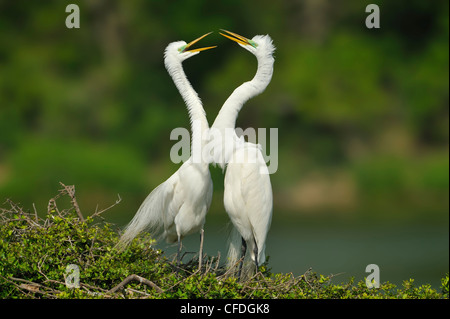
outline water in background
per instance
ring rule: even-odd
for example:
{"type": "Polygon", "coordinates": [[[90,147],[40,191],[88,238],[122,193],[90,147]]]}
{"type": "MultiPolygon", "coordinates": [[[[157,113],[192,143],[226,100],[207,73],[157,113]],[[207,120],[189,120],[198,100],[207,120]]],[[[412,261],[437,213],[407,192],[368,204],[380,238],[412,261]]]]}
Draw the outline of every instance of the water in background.
{"type": "MultiPolygon", "coordinates": [[[[278,222],[274,219],[267,241],[266,255],[270,256],[269,265],[273,272],[292,273],[297,276],[303,274],[311,267],[313,271],[324,275],[339,274],[333,278],[332,283],[347,282],[352,276],[357,281],[361,280],[369,274],[364,272],[368,264],[377,264],[380,269],[380,282],[390,282],[400,286],[405,279],[414,278],[417,285],[430,283],[434,289],[440,289],[440,280],[449,270],[449,225],[435,226],[398,226],[365,225],[323,224],[304,225],[296,221],[292,223],[278,222]]],[[[216,256],[220,251],[222,262],[226,257],[226,244],[229,228],[226,221],[218,222],[213,220],[205,225],[205,236],[204,251],[211,256],[216,256]]],[[[199,236],[194,234],[184,239],[183,244],[183,251],[197,252],[199,247],[199,236]]],[[[166,256],[171,256],[176,253],[176,245],[169,245],[165,243],[159,243],[158,248],[164,249],[166,256]]],[[[184,261],[188,260],[192,255],[187,254],[184,261]]]]}

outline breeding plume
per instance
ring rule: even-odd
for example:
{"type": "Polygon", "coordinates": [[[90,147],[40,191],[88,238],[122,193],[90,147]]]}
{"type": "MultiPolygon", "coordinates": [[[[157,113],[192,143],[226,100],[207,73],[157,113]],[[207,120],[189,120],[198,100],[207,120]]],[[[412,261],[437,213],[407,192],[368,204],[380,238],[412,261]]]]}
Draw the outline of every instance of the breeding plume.
{"type": "Polygon", "coordinates": [[[201,101],[185,75],[182,65],[183,61],[196,55],[201,51],[213,48],[209,47],[189,50],[191,46],[209,34],[208,33],[188,44],[184,41],[174,42],[168,45],[165,51],[164,58],[165,67],[172,78],[187,107],[191,123],[191,157],[168,179],[157,187],[149,194],[140,207],[132,220],[127,226],[119,242],[119,246],[123,247],[130,243],[141,231],[149,230],[154,236],[163,228],[162,236],[169,243],[178,242],[177,261],[180,262],[181,242],[184,236],[197,232],[201,234],[199,257],[199,267],[201,267],[203,238],[203,229],[205,218],[211,202],[213,186],[208,163],[201,161],[193,161],[193,156],[201,151],[205,140],[201,137],[208,132],[209,127],[201,101]]]}
{"type": "MultiPolygon", "coordinates": [[[[268,169],[264,159],[259,145],[245,142],[237,137],[235,130],[235,125],[238,114],[245,102],[264,91],[271,80],[274,62],[273,53],[275,49],[272,43],[272,39],[267,35],[263,36],[258,35],[250,39],[244,37],[228,31],[222,35],[236,42],[242,47],[256,56],[258,63],[257,73],[252,80],[244,83],[234,90],[222,107],[211,128],[210,137],[215,146],[213,157],[215,162],[223,168],[227,165],[224,182],[224,205],[234,227],[231,233],[228,254],[228,268],[234,267],[240,258],[244,258],[248,250],[257,270],[259,265],[265,261],[265,244],[272,217],[273,196],[268,169]]],[[[240,278],[243,264],[251,266],[251,263],[245,263],[241,262],[238,270],[240,278]]],[[[250,267],[246,272],[252,271],[250,267]]]]}

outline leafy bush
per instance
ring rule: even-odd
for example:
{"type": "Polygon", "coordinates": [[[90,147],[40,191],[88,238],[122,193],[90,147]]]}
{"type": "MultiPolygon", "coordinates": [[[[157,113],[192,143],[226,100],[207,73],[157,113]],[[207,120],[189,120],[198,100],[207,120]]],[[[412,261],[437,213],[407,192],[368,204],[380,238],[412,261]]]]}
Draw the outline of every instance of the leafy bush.
{"type": "Polygon", "coordinates": [[[271,273],[266,262],[257,274],[245,281],[240,281],[228,274],[220,264],[220,256],[206,257],[200,270],[196,258],[178,267],[152,247],[153,240],[147,236],[143,236],[133,241],[125,251],[119,251],[115,249],[119,234],[113,225],[102,220],[100,212],[84,219],[79,209],[74,194],[74,188],[64,186],[59,195],[49,201],[48,212],[45,218],[40,218],[36,212],[28,212],[11,201],[7,201],[9,208],[1,208],[0,236],[0,298],[220,298],[342,298],[346,299],[381,298],[449,298],[449,280],[448,273],[442,280],[442,291],[438,292],[429,285],[415,287],[413,279],[407,280],[400,289],[388,282],[382,284],[376,289],[368,289],[363,281],[354,284],[354,280],[338,285],[331,283],[332,276],[325,276],[309,271],[297,278],[291,274],[271,273]],[[79,288],[70,288],[66,283],[66,267],[71,264],[76,264],[80,268],[79,288]],[[61,210],[55,202],[62,195],[70,197],[70,207],[61,210]]]}

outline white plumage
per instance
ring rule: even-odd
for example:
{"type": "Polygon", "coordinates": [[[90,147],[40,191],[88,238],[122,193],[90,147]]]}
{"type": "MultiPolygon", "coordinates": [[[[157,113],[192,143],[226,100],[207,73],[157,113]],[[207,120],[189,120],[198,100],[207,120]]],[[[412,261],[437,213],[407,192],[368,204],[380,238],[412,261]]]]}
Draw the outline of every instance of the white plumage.
{"type": "MultiPolygon", "coordinates": [[[[216,132],[216,135],[211,134],[211,139],[221,135],[221,140],[214,144],[218,146],[214,150],[213,159],[223,168],[227,165],[224,183],[224,205],[234,227],[230,235],[228,257],[228,268],[234,267],[241,256],[246,254],[247,249],[257,269],[260,264],[265,261],[265,244],[272,217],[273,197],[268,169],[260,149],[259,145],[245,142],[238,138],[234,130],[238,114],[244,103],[251,98],[263,92],[271,80],[274,62],[273,53],[275,49],[269,36],[255,36],[251,40],[228,31],[224,31],[231,35],[221,34],[236,42],[241,46],[255,55],[258,61],[258,69],[253,79],[236,88],[224,104],[211,128],[211,133],[216,132]]],[[[245,271],[247,275],[252,270],[248,267],[245,271]]],[[[238,270],[240,277],[243,262],[238,270]]]]}
{"type": "MultiPolygon", "coordinates": [[[[208,163],[203,161],[197,162],[192,160],[195,153],[200,152],[205,140],[201,138],[206,134],[209,128],[205,113],[200,100],[187,78],[182,67],[182,62],[204,50],[213,47],[190,50],[186,49],[207,35],[205,35],[187,44],[183,41],[175,42],[168,45],[165,51],[164,61],[167,70],[184,100],[187,106],[191,123],[191,136],[192,140],[191,157],[168,179],[153,190],[143,202],[132,220],[127,226],[120,239],[119,246],[126,247],[141,231],[148,230],[155,236],[163,228],[162,236],[169,243],[178,242],[177,260],[180,261],[181,240],[185,236],[199,231],[203,239],[203,228],[205,221],[205,217],[210,207],[213,187],[208,163]],[[201,125],[193,125],[197,120],[201,125]],[[198,138],[201,142],[197,144],[198,138]]],[[[199,251],[200,267],[201,265],[202,251],[199,251]]]]}
{"type": "MultiPolygon", "coordinates": [[[[186,51],[190,46],[207,35],[202,36],[188,44],[182,41],[169,44],[165,52],[165,66],[186,103],[191,123],[192,135],[191,157],[167,180],[152,191],[144,201],[135,216],[127,226],[118,246],[126,247],[141,231],[150,230],[154,235],[163,227],[162,236],[169,242],[178,242],[178,262],[180,257],[181,241],[184,236],[200,231],[203,241],[203,227],[211,202],[213,188],[209,168],[210,161],[220,165],[223,169],[227,166],[224,183],[224,206],[234,226],[229,238],[228,267],[234,267],[241,256],[245,256],[248,247],[250,257],[257,268],[265,259],[265,244],[272,217],[273,196],[268,169],[262,154],[260,145],[245,142],[236,135],[235,125],[238,114],[245,102],[264,91],[271,80],[274,62],[273,53],[275,49],[269,36],[259,36],[249,39],[228,31],[224,35],[255,55],[258,61],[258,69],[253,79],[236,88],[224,104],[210,131],[200,99],[190,84],[182,68],[182,62],[201,51],[212,47],[186,51]],[[213,144],[211,158],[204,159],[202,152],[206,143],[205,134],[209,136],[209,148],[213,144]],[[199,162],[192,159],[203,159],[199,162]],[[201,125],[194,125],[197,121],[201,125]]],[[[240,277],[243,262],[238,269],[240,277]]],[[[201,268],[202,250],[199,254],[201,268]]],[[[248,268],[244,273],[248,274],[252,270],[248,268]]]]}

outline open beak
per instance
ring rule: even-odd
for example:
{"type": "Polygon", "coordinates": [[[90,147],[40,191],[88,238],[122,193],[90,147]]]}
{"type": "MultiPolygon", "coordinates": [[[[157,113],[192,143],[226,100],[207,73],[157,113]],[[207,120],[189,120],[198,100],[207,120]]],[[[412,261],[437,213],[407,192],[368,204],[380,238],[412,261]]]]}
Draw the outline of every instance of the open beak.
{"type": "Polygon", "coordinates": [[[228,34],[220,33],[220,34],[225,37],[233,41],[243,45],[250,45],[254,47],[258,46],[256,44],[256,43],[251,40],[246,38],[247,37],[242,36],[227,30],[221,29],[223,31],[227,33],[228,34]]]}
{"type": "Polygon", "coordinates": [[[192,41],[186,45],[180,48],[179,50],[181,53],[186,52],[198,52],[210,49],[216,48],[218,46],[213,46],[200,48],[189,50],[188,49],[193,45],[213,32],[210,32],[192,41]]]}

